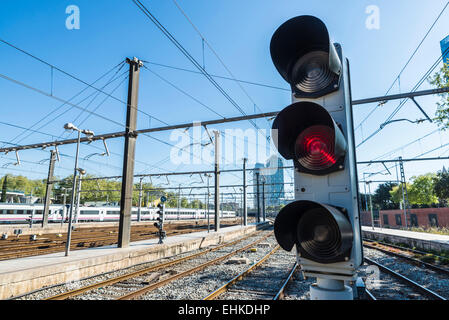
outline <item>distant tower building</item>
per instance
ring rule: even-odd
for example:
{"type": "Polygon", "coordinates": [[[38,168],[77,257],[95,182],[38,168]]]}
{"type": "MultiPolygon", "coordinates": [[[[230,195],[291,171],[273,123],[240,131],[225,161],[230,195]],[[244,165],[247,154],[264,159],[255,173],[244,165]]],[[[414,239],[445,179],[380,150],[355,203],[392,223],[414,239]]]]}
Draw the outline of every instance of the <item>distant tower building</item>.
{"type": "MultiPolygon", "coordinates": [[[[264,165],[261,163],[256,163],[254,169],[255,169],[253,172],[253,181],[254,187],[253,185],[254,201],[254,208],[257,209],[257,200],[258,202],[257,193],[257,174],[255,173],[259,173],[259,188],[260,202],[262,198],[261,196],[262,190],[262,177],[263,171],[260,171],[260,168],[264,168],[264,165]]],[[[261,206],[262,206],[261,202],[260,205],[261,206]]]]}
{"type": "Polygon", "coordinates": [[[272,170],[265,170],[265,178],[266,184],[265,188],[266,196],[266,206],[276,206],[280,205],[280,199],[284,197],[284,178],[283,161],[279,156],[273,155],[267,160],[266,168],[272,168],[272,170]]]}
{"type": "Polygon", "coordinates": [[[443,58],[443,62],[445,63],[449,63],[449,37],[448,35],[445,39],[441,40],[440,44],[441,48],[441,50],[443,58]]]}

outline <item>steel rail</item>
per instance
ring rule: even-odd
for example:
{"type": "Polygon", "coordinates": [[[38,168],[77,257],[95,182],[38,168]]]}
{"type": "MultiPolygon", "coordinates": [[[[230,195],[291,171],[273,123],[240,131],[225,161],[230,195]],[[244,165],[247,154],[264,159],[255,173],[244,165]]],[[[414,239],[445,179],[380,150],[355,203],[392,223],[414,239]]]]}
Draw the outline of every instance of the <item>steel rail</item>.
{"type": "Polygon", "coordinates": [[[424,266],[427,268],[442,274],[449,276],[449,271],[448,269],[444,269],[437,266],[417,259],[412,257],[406,256],[406,255],[391,251],[387,249],[382,248],[369,244],[364,244],[364,246],[369,248],[372,249],[377,250],[386,254],[389,255],[403,259],[412,263],[418,266],[419,267],[424,266]]]}
{"type": "MultiPolygon", "coordinates": [[[[51,253],[60,252],[66,241],[61,238],[55,238],[51,237],[40,238],[30,243],[28,239],[18,243],[1,243],[5,240],[0,241],[0,261],[51,253]]],[[[72,249],[83,249],[87,247],[96,247],[115,244],[117,242],[116,233],[111,233],[107,228],[103,230],[97,230],[91,233],[87,230],[79,233],[73,240],[71,246],[72,249]]],[[[198,230],[205,229],[207,225],[195,225],[187,223],[182,223],[178,224],[167,224],[167,235],[179,235],[194,232],[198,230]]],[[[141,226],[135,226],[132,236],[132,241],[137,241],[157,238],[157,231],[148,230],[148,227],[152,228],[152,225],[145,225],[141,226]]],[[[225,223],[224,226],[235,225],[239,225],[232,223],[225,223]]],[[[10,240],[14,242],[15,240],[10,240]]]]}
{"type": "Polygon", "coordinates": [[[132,292],[128,294],[121,296],[115,300],[130,300],[140,296],[146,293],[169,283],[175,280],[189,275],[193,273],[201,270],[207,267],[222,261],[242,251],[246,250],[251,247],[267,238],[273,234],[271,233],[243,247],[233,251],[225,255],[207,262],[200,265],[177,274],[170,277],[166,279],[162,280],[150,285],[145,286],[145,287],[132,292]]]}
{"type": "Polygon", "coordinates": [[[227,243],[221,245],[214,248],[207,249],[203,251],[181,258],[146,268],[120,276],[86,286],[43,299],[44,300],[64,300],[71,297],[77,296],[91,290],[98,288],[107,286],[135,277],[166,267],[181,263],[185,261],[205,254],[211,252],[221,249],[224,247],[232,245],[240,241],[242,241],[252,236],[259,234],[263,230],[260,230],[243,238],[227,243]]]}
{"type": "MultiPolygon", "coordinates": [[[[4,261],[14,259],[35,256],[45,254],[55,253],[63,251],[66,240],[53,240],[52,242],[27,245],[19,245],[16,247],[10,247],[6,249],[0,249],[0,261],[4,261]]],[[[116,244],[117,242],[117,237],[115,233],[110,235],[106,235],[96,238],[83,239],[79,238],[71,242],[71,250],[79,250],[93,247],[97,247],[116,244]]],[[[157,237],[157,232],[151,232],[144,235],[133,235],[131,239],[133,241],[138,241],[158,238],[157,237]]],[[[196,230],[199,228],[193,227],[189,230],[176,230],[167,231],[167,236],[179,235],[188,233],[192,233],[192,230],[196,230]]]]}
{"type": "Polygon", "coordinates": [[[231,285],[243,279],[244,275],[245,276],[254,270],[269,258],[275,252],[281,247],[278,245],[274,248],[267,254],[257,262],[227,282],[222,286],[211,293],[202,299],[203,300],[212,300],[214,299],[223,293],[226,292],[231,285]]]}
{"type": "Polygon", "coordinates": [[[381,241],[364,238],[363,241],[368,242],[376,242],[380,244],[385,246],[394,248],[398,249],[412,253],[420,254],[422,255],[431,254],[441,260],[449,260],[449,258],[448,258],[441,256],[428,252],[418,250],[410,248],[402,247],[397,245],[386,243],[381,241]]]}
{"type": "Polygon", "coordinates": [[[371,300],[376,301],[377,299],[369,290],[365,288],[365,292],[368,298],[368,300],[371,300]]]}
{"type": "Polygon", "coordinates": [[[376,261],[373,260],[365,257],[364,260],[369,264],[371,264],[376,266],[382,271],[391,275],[395,278],[409,285],[426,296],[437,300],[447,300],[447,299],[431,290],[426,288],[420,284],[404,276],[385,266],[376,261]]]}
{"type": "Polygon", "coordinates": [[[297,262],[295,262],[289,274],[281,287],[278,292],[273,298],[273,300],[279,300],[283,298],[284,296],[285,290],[287,286],[291,280],[294,274],[298,267],[299,266],[297,262]]]}

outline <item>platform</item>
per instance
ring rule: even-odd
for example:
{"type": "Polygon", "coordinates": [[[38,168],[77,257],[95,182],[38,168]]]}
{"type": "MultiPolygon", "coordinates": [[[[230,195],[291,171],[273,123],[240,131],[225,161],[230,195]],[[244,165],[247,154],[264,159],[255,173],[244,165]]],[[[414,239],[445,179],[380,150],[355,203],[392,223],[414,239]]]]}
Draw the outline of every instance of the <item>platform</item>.
{"type": "Polygon", "coordinates": [[[364,226],[362,228],[363,237],[368,239],[382,241],[388,241],[394,244],[404,243],[411,247],[415,247],[418,249],[427,251],[430,250],[440,252],[445,251],[449,252],[449,236],[429,233],[409,231],[404,230],[381,228],[375,228],[364,226]]]}
{"type": "Polygon", "coordinates": [[[0,262],[0,299],[6,299],[48,286],[67,283],[106,272],[118,270],[142,263],[149,262],[206,247],[224,243],[253,232],[268,224],[268,223],[250,224],[246,227],[238,226],[225,227],[216,232],[209,232],[205,231],[168,237],[161,245],[157,244],[158,239],[149,239],[131,243],[128,248],[119,248],[115,245],[71,251],[68,257],[65,257],[63,252],[39,256],[35,256],[3,261],[0,262]]]}

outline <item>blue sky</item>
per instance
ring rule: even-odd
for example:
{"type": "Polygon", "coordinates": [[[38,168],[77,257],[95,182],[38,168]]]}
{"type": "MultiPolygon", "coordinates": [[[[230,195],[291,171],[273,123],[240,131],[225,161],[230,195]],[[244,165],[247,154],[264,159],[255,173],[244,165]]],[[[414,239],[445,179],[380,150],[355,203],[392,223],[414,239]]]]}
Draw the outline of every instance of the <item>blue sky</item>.
{"type": "MultiPolygon", "coordinates": [[[[374,0],[318,1],[286,0],[280,1],[194,0],[178,0],[179,4],[237,78],[287,88],[286,84],[272,64],[269,52],[270,39],[276,28],[291,17],[305,14],[314,15],[325,21],[334,41],[341,43],[351,65],[352,94],[354,99],[384,95],[445,4],[445,0],[420,1],[414,0],[382,1],[374,0]],[[365,10],[371,4],[380,8],[380,29],[368,30],[364,24],[368,16],[365,10]]],[[[130,0],[63,1],[1,0],[0,5],[0,38],[13,44],[89,83],[98,78],[128,57],[134,56],[147,61],[190,69],[195,69],[172,43],[154,26],[130,0]],[[65,25],[67,5],[77,5],[80,10],[80,30],[68,30],[65,25]]],[[[86,116],[86,112],[76,121],[79,110],[65,106],[54,111],[62,103],[0,78],[1,122],[29,127],[46,115],[51,115],[34,129],[55,136],[70,137],[62,128],[66,122],[78,122],[86,116]]],[[[141,69],[139,107],[138,125],[138,129],[163,125],[147,114],[171,124],[214,119],[218,116],[161,80],[146,69],[141,69]]],[[[82,84],[56,71],[51,75],[51,68],[5,45],[0,42],[0,73],[68,100],[86,87],[82,84]]],[[[225,117],[242,115],[203,76],[146,64],[146,66],[225,117]]],[[[440,54],[439,41],[449,34],[449,13],[447,8],[390,93],[409,92],[440,54]]],[[[400,122],[390,125],[357,149],[358,160],[371,160],[435,130],[437,125],[428,123],[414,124],[400,122]]],[[[203,59],[201,39],[171,0],[142,0],[154,15],[200,63],[203,59]]],[[[290,103],[289,92],[243,84],[251,100],[233,81],[216,80],[248,115],[255,112],[253,101],[257,104],[256,112],[279,111],[290,103]]],[[[212,164],[192,165],[176,165],[167,160],[172,148],[144,135],[138,138],[136,173],[149,173],[212,169],[212,164]]],[[[108,99],[94,111],[114,121],[115,123],[90,115],[81,126],[100,134],[124,129],[117,124],[125,121],[125,105],[113,99],[108,99]]],[[[93,156],[79,163],[90,173],[104,176],[121,174],[123,139],[108,140],[108,147],[115,154],[108,157],[93,156]]],[[[0,168],[0,173],[24,174],[32,178],[45,178],[48,162],[36,163],[49,157],[49,151],[21,151],[22,165],[0,168]]],[[[426,138],[384,158],[413,157],[449,142],[448,132],[437,132],[426,138]]],[[[398,104],[397,100],[377,109],[356,133],[356,141],[360,142],[379,127],[398,104]]],[[[11,140],[23,131],[0,123],[0,141],[22,144],[53,140],[51,136],[35,133],[24,139],[11,140]]],[[[125,102],[127,93],[126,65],[115,75],[119,77],[104,90],[125,102]]],[[[449,162],[406,163],[406,177],[438,170],[449,162]]],[[[230,76],[207,47],[204,56],[206,69],[209,73],[230,76]]],[[[410,100],[395,117],[415,120],[423,117],[410,100]]],[[[63,157],[56,169],[56,174],[63,177],[72,173],[74,158],[63,157]]],[[[417,99],[429,116],[435,114],[437,97],[423,97],[417,99]]],[[[354,106],[355,126],[360,123],[375,105],[354,106]]],[[[101,142],[81,146],[81,158],[103,151],[101,142]]],[[[199,177],[169,178],[171,185],[201,181],[199,177]]],[[[232,128],[251,128],[249,121],[215,127],[221,130],[232,128]]],[[[169,133],[153,133],[153,137],[174,144],[169,133]]],[[[366,167],[360,165],[358,173],[380,171],[382,165],[366,167]]],[[[0,158],[0,167],[15,161],[13,153],[0,158]]],[[[226,174],[222,182],[236,183],[240,175],[226,174]]],[[[61,153],[73,156],[75,151],[71,145],[59,148],[61,153]]],[[[449,155],[449,147],[425,155],[430,156],[449,155]]],[[[102,87],[119,68],[116,68],[95,86],[102,87]]],[[[268,129],[272,125],[268,120],[257,120],[258,127],[268,129]]],[[[73,101],[79,101],[96,92],[90,88],[73,101]]],[[[106,96],[99,95],[89,107],[92,111],[106,96]]],[[[378,175],[371,178],[382,180],[396,177],[378,175]]],[[[166,179],[153,179],[155,184],[167,184],[166,179]]],[[[420,89],[431,88],[425,81],[420,89]]],[[[78,103],[84,107],[88,100],[78,103]]],[[[225,168],[235,168],[231,163],[225,168]]]]}

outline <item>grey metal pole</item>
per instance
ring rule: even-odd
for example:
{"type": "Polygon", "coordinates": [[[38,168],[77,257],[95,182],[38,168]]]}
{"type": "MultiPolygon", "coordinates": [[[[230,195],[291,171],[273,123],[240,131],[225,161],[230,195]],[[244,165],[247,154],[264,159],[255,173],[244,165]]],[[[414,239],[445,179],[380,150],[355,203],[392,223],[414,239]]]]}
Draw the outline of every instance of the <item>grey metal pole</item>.
{"type": "Polygon", "coordinates": [[[181,184],[179,184],[178,187],[178,201],[177,220],[181,219],[180,218],[180,206],[181,200],[180,196],[182,195],[180,195],[181,189],[181,184]]]}
{"type": "Polygon", "coordinates": [[[67,189],[63,188],[64,192],[63,199],[63,208],[61,216],[61,227],[62,227],[64,222],[64,218],[66,215],[66,199],[67,193],[66,195],[66,190],[67,189]]]}
{"type": "Polygon", "coordinates": [[[204,197],[204,203],[205,217],[204,217],[206,220],[207,208],[207,201],[206,203],[207,199],[207,195],[205,192],[204,197]]]}
{"type": "Polygon", "coordinates": [[[407,213],[407,212],[409,205],[407,189],[405,175],[403,164],[402,157],[399,157],[399,161],[401,177],[401,181],[403,197],[404,209],[405,227],[408,228],[407,213]]]}
{"type": "Polygon", "coordinates": [[[367,173],[363,173],[364,181],[365,179],[364,188],[365,204],[366,212],[368,212],[368,205],[366,189],[366,183],[365,174],[367,173]]]}
{"type": "Polygon", "coordinates": [[[140,222],[141,220],[141,215],[142,197],[143,179],[143,177],[140,178],[139,191],[139,199],[138,208],[137,221],[140,222]]]}
{"type": "Polygon", "coordinates": [[[372,228],[374,231],[374,217],[373,213],[372,200],[370,186],[370,184],[368,184],[369,196],[370,203],[371,219],[372,228]]]}
{"type": "Polygon", "coordinates": [[[257,190],[256,194],[257,200],[257,218],[256,220],[258,224],[260,221],[260,198],[259,191],[260,193],[259,187],[260,189],[259,182],[259,172],[256,172],[256,184],[257,190]]]}
{"type": "Polygon", "coordinates": [[[73,179],[72,185],[71,200],[71,204],[70,208],[68,225],[67,238],[65,252],[65,256],[68,256],[70,250],[70,246],[72,229],[72,224],[73,210],[75,198],[76,186],[76,182],[78,163],[80,140],[81,131],[78,128],[78,137],[76,150],[75,165],[73,179]]]}
{"type": "Polygon", "coordinates": [[[52,150],[50,152],[50,159],[49,168],[46,187],[46,191],[44,201],[44,206],[42,222],[42,227],[46,227],[48,225],[49,205],[50,207],[51,198],[51,194],[53,183],[54,166],[56,158],[56,151],[52,150]]]}
{"type": "Polygon", "coordinates": [[[207,216],[208,234],[210,231],[210,223],[209,206],[209,198],[210,194],[209,187],[209,180],[211,176],[212,175],[206,174],[207,178],[207,197],[206,208],[207,216]]]}
{"type": "Polygon", "coordinates": [[[262,182],[262,214],[263,220],[265,223],[266,219],[265,204],[265,177],[262,182]]]}
{"type": "Polygon", "coordinates": [[[241,225],[244,226],[244,219],[243,206],[244,208],[243,201],[243,188],[241,188],[242,192],[241,196],[240,194],[241,204],[240,203],[241,207],[241,225]]]}
{"type": "Polygon", "coordinates": [[[129,72],[128,95],[125,133],[125,142],[123,160],[123,169],[120,208],[120,215],[118,241],[118,248],[124,248],[129,246],[131,234],[131,219],[133,187],[134,163],[137,134],[136,132],[138,103],[138,94],[140,67],[142,66],[142,62],[136,58],[132,59],[126,59],[126,60],[130,67],[129,72]]]}
{"type": "Polygon", "coordinates": [[[80,173],[77,180],[78,189],[77,187],[76,207],[75,210],[75,223],[78,223],[79,217],[79,212],[80,202],[81,192],[82,180],[82,176],[80,173]]]}
{"type": "Polygon", "coordinates": [[[215,180],[214,186],[215,192],[214,196],[215,210],[215,216],[214,227],[216,232],[218,232],[220,228],[220,215],[219,217],[220,209],[220,199],[219,178],[220,173],[219,170],[220,146],[220,138],[219,131],[214,131],[215,139],[215,168],[214,172],[215,180]]]}
{"type": "Polygon", "coordinates": [[[35,211],[33,208],[30,219],[30,228],[34,227],[33,226],[33,222],[35,211]]]}
{"type": "Polygon", "coordinates": [[[247,226],[248,223],[247,218],[247,195],[246,176],[246,166],[247,158],[244,158],[243,161],[243,225],[246,226],[247,226]]]}

